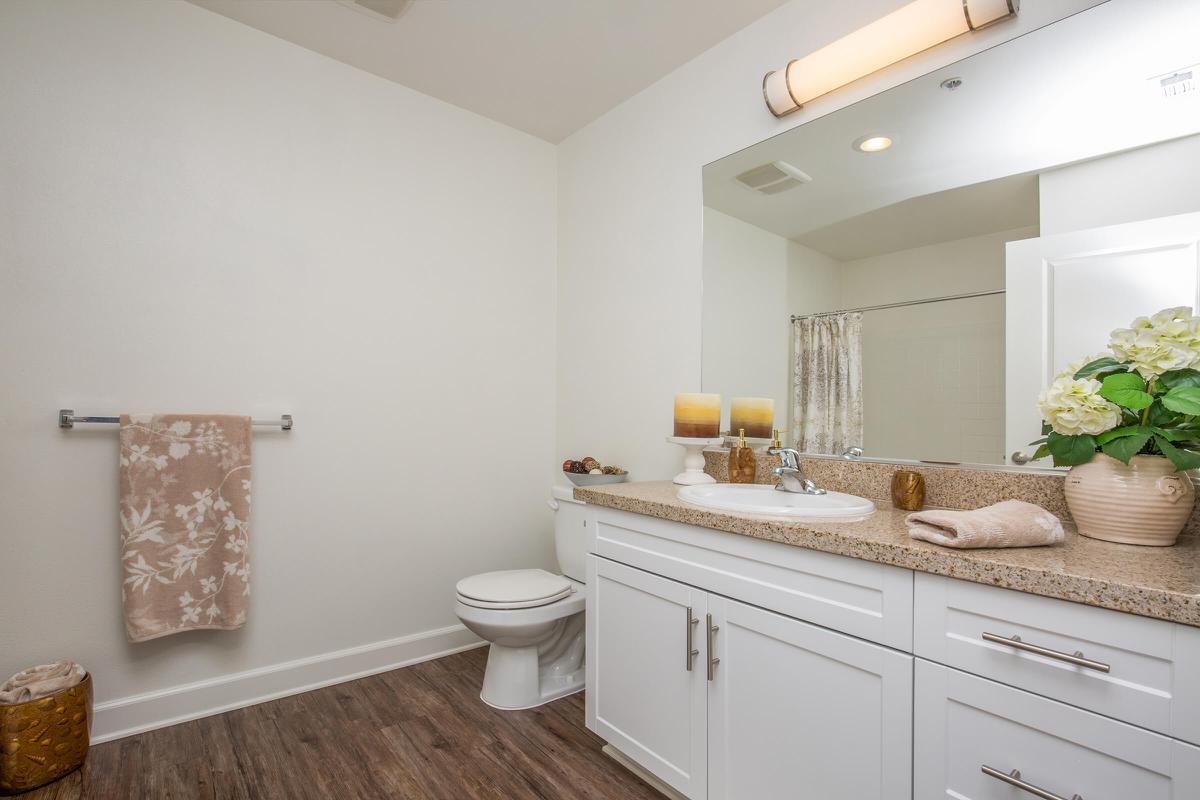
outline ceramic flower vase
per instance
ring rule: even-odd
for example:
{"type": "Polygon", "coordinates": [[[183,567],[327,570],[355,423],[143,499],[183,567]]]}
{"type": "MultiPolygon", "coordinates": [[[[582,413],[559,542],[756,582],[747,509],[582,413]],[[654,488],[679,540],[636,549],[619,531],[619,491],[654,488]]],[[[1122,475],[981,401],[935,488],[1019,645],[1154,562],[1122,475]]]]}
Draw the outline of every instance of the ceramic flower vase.
{"type": "Polygon", "coordinates": [[[1173,545],[1191,513],[1195,502],[1195,488],[1187,474],[1178,472],[1167,458],[1160,456],[1136,455],[1126,464],[1099,452],[1090,462],[1072,467],[1065,481],[1066,500],[1079,533],[1088,537],[1118,543],[1157,546],[1173,545]]]}

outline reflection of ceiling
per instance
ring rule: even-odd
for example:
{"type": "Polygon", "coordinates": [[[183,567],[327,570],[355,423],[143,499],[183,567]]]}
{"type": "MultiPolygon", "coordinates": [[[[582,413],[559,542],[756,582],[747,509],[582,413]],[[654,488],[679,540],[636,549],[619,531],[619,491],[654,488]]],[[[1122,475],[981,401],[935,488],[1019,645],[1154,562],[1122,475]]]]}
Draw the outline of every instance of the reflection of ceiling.
{"type": "Polygon", "coordinates": [[[842,262],[919,247],[944,241],[1033,226],[1039,223],[1039,204],[1037,175],[1028,174],[1009,177],[910,199],[848,219],[800,236],[797,241],[842,262]]]}
{"type": "MultiPolygon", "coordinates": [[[[1036,173],[1045,169],[1200,131],[1200,99],[1164,99],[1151,78],[1200,61],[1200,4],[1192,0],[1113,0],[811,122],[704,167],[704,204],[792,240],[820,231],[836,247],[850,247],[848,230],[832,225],[911,199],[1012,175],[1036,173]],[[811,176],[813,182],[773,196],[759,195],[735,182],[735,175],[774,159],[786,161],[811,176]],[[867,154],[852,150],[852,143],[865,134],[885,134],[895,141],[889,150],[867,154]],[[939,87],[942,81],[959,76],[964,84],[954,92],[939,87]]],[[[859,219],[876,224],[888,214],[859,219]]],[[[1004,185],[981,191],[1004,192],[1004,185]]]]}
{"type": "Polygon", "coordinates": [[[393,23],[330,0],[190,0],[203,7],[319,53],[399,83],[552,142],[560,140],[728,36],[782,5],[786,0],[460,0],[412,0],[393,23]]]}

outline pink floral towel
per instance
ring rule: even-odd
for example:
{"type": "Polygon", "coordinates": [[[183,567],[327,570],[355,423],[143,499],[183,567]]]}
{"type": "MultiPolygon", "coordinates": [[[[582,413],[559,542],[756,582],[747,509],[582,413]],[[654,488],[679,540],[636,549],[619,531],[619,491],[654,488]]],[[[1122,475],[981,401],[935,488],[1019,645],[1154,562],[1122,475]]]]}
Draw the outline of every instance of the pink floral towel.
{"type": "Polygon", "coordinates": [[[140,642],[183,631],[202,628],[235,629],[245,624],[248,601],[250,568],[248,550],[251,485],[251,425],[249,417],[200,415],[122,415],[120,422],[120,512],[122,527],[123,604],[127,636],[131,642],[140,642]]]}

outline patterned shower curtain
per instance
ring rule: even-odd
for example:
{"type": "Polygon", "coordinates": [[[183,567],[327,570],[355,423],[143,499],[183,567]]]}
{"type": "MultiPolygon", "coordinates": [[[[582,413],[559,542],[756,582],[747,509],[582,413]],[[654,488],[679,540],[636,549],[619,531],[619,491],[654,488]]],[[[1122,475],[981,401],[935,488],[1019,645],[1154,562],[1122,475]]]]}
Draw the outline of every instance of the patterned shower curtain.
{"type": "Polygon", "coordinates": [[[794,323],[794,354],[792,419],[796,448],[801,452],[842,455],[849,447],[862,446],[863,437],[862,358],[862,313],[859,312],[797,319],[794,323]]]}

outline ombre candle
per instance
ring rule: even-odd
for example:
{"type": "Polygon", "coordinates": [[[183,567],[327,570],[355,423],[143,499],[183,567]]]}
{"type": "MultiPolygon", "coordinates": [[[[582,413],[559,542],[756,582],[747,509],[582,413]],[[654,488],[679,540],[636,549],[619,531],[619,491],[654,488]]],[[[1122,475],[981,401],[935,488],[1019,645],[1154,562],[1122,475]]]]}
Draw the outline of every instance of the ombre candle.
{"type": "Polygon", "coordinates": [[[770,439],[774,423],[774,400],[769,398],[736,397],[731,400],[731,413],[730,430],[732,434],[744,428],[746,438],[770,439]]]}
{"type": "Polygon", "coordinates": [[[675,396],[674,411],[674,436],[686,438],[715,438],[719,436],[721,413],[721,398],[719,394],[681,393],[675,396]]]}

